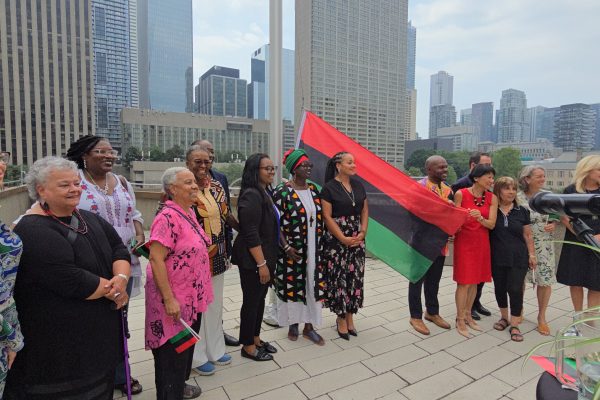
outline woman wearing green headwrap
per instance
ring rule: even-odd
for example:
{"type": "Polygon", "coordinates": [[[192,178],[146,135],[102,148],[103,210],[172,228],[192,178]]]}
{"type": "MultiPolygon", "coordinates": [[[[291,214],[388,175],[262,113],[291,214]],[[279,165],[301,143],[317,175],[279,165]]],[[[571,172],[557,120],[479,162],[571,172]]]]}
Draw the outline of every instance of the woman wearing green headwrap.
{"type": "Polygon", "coordinates": [[[303,336],[319,345],[325,345],[324,339],[313,329],[321,324],[321,313],[322,305],[320,301],[324,298],[323,283],[323,275],[319,265],[318,241],[323,232],[323,224],[319,192],[316,186],[307,180],[311,175],[312,165],[303,149],[289,149],[284,156],[284,163],[292,175],[292,179],[277,186],[273,194],[274,202],[280,212],[280,226],[286,245],[280,248],[274,282],[278,299],[277,314],[279,326],[289,326],[288,339],[296,341],[299,335],[298,323],[304,323],[303,336]]]}

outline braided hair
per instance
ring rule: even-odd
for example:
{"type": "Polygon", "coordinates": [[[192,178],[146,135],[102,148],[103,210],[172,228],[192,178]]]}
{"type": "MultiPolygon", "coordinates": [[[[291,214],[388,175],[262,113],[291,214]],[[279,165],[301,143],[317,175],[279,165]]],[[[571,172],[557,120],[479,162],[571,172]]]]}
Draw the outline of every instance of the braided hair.
{"type": "Polygon", "coordinates": [[[69,160],[73,161],[77,164],[79,169],[84,169],[84,163],[83,156],[91,150],[101,141],[108,141],[108,139],[100,136],[91,135],[87,135],[79,138],[77,141],[73,142],[67,151],[65,158],[69,160]]]}
{"type": "Polygon", "coordinates": [[[334,179],[338,172],[336,166],[337,164],[341,162],[344,155],[349,153],[346,151],[343,151],[336,153],[333,157],[329,159],[326,166],[325,175],[325,179],[324,183],[326,183],[331,180],[334,179]]]}

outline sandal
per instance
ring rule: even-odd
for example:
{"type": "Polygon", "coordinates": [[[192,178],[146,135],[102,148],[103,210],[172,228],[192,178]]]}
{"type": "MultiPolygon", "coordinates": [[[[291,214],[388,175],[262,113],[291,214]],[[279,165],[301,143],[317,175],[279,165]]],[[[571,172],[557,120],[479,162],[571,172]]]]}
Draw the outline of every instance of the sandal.
{"type": "Polygon", "coordinates": [[[517,342],[522,342],[524,339],[519,328],[515,326],[511,326],[509,330],[510,337],[512,341],[517,342]]]}
{"type": "Polygon", "coordinates": [[[547,323],[538,323],[537,330],[541,335],[548,336],[551,334],[550,329],[547,323]]]}
{"type": "MultiPolygon", "coordinates": [[[[131,393],[132,395],[136,395],[142,392],[143,388],[139,381],[136,379],[131,377],[130,379],[131,383],[131,393]]],[[[123,395],[127,395],[127,383],[122,383],[124,384],[115,384],[115,389],[117,389],[121,391],[123,395]]]]}
{"type": "Polygon", "coordinates": [[[503,331],[509,326],[509,322],[505,318],[501,318],[500,320],[495,323],[494,323],[493,327],[494,329],[499,331],[503,331]]]}

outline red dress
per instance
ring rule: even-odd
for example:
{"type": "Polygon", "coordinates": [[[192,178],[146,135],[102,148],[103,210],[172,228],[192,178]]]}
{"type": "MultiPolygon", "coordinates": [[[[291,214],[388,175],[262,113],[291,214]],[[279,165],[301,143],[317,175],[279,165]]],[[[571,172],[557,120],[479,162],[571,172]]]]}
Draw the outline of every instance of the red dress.
{"type": "MultiPolygon", "coordinates": [[[[454,243],[453,266],[453,279],[459,284],[477,284],[491,281],[491,257],[489,237],[489,230],[474,218],[469,217],[460,230],[455,236],[454,243]]],[[[475,204],[474,197],[468,189],[461,189],[462,197],[461,207],[468,209],[479,209],[484,218],[488,219],[492,200],[492,192],[485,192],[485,203],[480,207],[475,204]]]]}

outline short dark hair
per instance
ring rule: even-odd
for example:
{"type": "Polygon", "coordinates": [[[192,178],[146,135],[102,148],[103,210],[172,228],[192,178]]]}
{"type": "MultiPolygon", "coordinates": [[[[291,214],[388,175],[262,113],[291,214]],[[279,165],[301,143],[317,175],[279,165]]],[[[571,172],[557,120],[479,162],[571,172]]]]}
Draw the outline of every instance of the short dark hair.
{"type": "Polygon", "coordinates": [[[478,178],[491,172],[495,177],[495,173],[496,174],[495,170],[492,166],[485,164],[477,164],[474,168],[469,175],[469,177],[473,182],[475,178],[478,178]]]}
{"type": "Polygon", "coordinates": [[[481,156],[484,156],[491,157],[489,153],[476,151],[476,152],[471,153],[469,160],[469,167],[471,164],[475,164],[476,165],[480,163],[481,156]]]}

